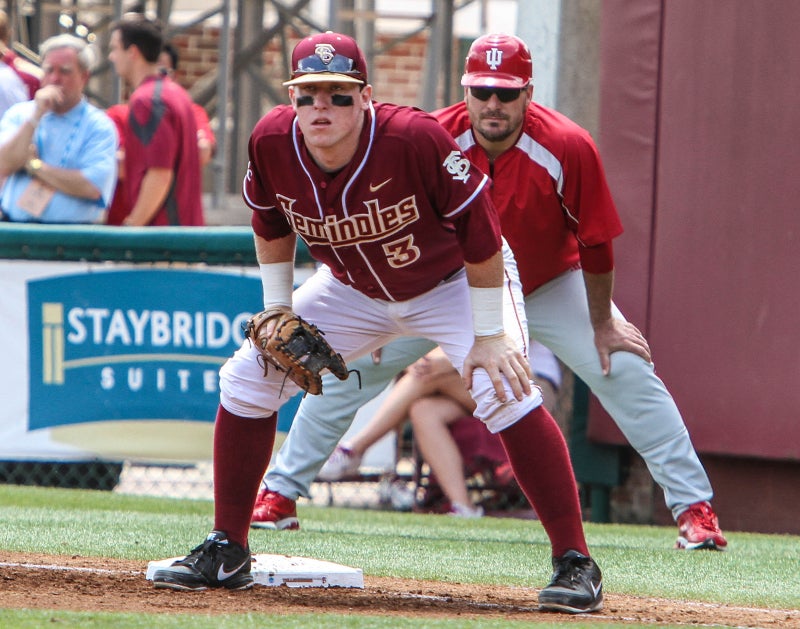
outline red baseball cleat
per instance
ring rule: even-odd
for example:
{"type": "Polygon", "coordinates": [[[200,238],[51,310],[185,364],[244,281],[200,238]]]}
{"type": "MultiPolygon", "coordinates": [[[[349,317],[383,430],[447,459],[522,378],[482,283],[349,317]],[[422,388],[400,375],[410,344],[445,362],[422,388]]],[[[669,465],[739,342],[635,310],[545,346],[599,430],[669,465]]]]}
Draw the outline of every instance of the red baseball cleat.
{"type": "Polygon", "coordinates": [[[251,528],[278,530],[296,530],[300,528],[296,510],[296,501],[268,489],[264,489],[257,496],[251,520],[251,528]]]}
{"type": "Polygon", "coordinates": [[[708,502],[700,502],[692,505],[678,517],[679,536],[676,542],[675,548],[680,549],[695,550],[699,549],[720,550],[727,546],[727,541],[719,528],[717,516],[708,502]]]}

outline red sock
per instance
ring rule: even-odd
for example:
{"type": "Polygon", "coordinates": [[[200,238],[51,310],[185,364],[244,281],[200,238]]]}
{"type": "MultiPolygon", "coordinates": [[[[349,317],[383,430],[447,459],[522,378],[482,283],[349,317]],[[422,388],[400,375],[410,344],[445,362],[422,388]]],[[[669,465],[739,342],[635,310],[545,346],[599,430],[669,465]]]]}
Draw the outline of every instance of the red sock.
{"type": "Polygon", "coordinates": [[[588,549],[583,530],[581,510],[576,483],[566,442],[555,420],[543,406],[539,406],[514,424],[499,433],[518,483],[535,511],[551,541],[553,556],[559,557],[572,548],[588,556],[588,549]]]}
{"type": "Polygon", "coordinates": [[[215,529],[225,532],[230,540],[247,547],[249,529],[256,496],[271,456],[277,423],[277,412],[266,418],[243,418],[229,412],[220,405],[217,413],[214,436],[213,471],[214,475],[215,529]]]}

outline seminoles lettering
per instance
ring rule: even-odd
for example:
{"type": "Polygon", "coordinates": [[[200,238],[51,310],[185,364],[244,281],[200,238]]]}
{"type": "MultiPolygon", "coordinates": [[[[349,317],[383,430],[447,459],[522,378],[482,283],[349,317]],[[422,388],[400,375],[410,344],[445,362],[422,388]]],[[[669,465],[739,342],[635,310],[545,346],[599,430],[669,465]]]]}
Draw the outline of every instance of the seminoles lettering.
{"type": "Polygon", "coordinates": [[[393,205],[381,208],[377,199],[364,202],[366,212],[342,218],[335,216],[327,216],[322,219],[309,217],[294,210],[296,199],[291,199],[280,195],[276,195],[282,209],[289,219],[294,230],[301,234],[305,240],[311,244],[318,243],[328,243],[334,246],[343,246],[380,240],[397,232],[419,219],[419,212],[414,194],[393,205]]]}

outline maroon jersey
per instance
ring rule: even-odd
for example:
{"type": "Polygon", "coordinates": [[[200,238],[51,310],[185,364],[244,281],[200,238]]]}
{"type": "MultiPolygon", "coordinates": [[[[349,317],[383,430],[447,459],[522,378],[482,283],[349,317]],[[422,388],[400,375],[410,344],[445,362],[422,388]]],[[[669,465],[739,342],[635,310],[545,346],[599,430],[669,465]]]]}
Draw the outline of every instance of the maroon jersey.
{"type": "Polygon", "coordinates": [[[463,266],[464,260],[475,263],[488,259],[500,249],[499,222],[488,192],[488,177],[472,166],[441,126],[430,115],[412,108],[373,102],[368,110],[356,154],[346,167],[333,175],[320,170],[307,151],[293,111],[289,106],[279,106],[258,121],[249,141],[249,165],[243,186],[243,197],[253,212],[252,228],[268,241],[295,232],[306,242],[313,257],[329,266],[336,278],[372,298],[396,301],[406,300],[426,292],[463,266]]]}
{"type": "Polygon", "coordinates": [[[473,164],[491,175],[493,183],[491,194],[500,216],[503,234],[515,255],[525,295],[579,263],[578,242],[589,247],[610,241],[622,232],[622,227],[608,187],[598,151],[588,132],[558,112],[534,103],[528,108],[520,137],[515,146],[499,156],[491,168],[485,151],[475,141],[465,102],[433,112],[473,164]]]}
{"type": "Polygon", "coordinates": [[[191,99],[186,91],[174,82],[158,77],[147,77],[133,93],[129,102],[129,113],[125,135],[125,186],[128,196],[128,208],[134,207],[145,174],[149,168],[165,168],[173,170],[173,184],[163,205],[153,219],[150,225],[203,225],[202,197],[199,156],[197,144],[197,131],[191,99]]]}

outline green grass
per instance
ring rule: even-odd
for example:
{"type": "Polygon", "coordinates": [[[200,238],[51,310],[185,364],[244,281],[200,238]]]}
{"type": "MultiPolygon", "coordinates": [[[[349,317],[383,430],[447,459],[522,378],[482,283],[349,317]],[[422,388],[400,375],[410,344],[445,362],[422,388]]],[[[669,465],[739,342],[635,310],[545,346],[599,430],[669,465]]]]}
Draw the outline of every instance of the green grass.
{"type": "MultiPolygon", "coordinates": [[[[302,532],[251,531],[252,552],[312,557],[360,567],[365,575],[541,587],[549,578],[549,542],[539,523],[512,519],[469,520],[402,513],[299,506],[302,532]]],[[[800,609],[800,537],[726,532],[730,545],[727,553],[672,551],[675,534],[673,527],[585,524],[592,553],[604,571],[606,592],[786,609],[800,609]]],[[[105,492],[0,486],[0,550],[110,557],[146,561],[185,554],[205,537],[212,523],[213,506],[210,502],[122,496],[105,492]]],[[[58,626],[108,626],[112,617],[114,627],[165,626],[169,619],[151,618],[144,622],[128,615],[72,614],[64,612],[0,611],[0,625],[17,627],[40,626],[43,618],[58,618],[58,626]]],[[[299,617],[282,620],[281,625],[298,626],[398,626],[398,621],[371,619],[368,625],[356,617],[328,619],[299,617]]],[[[189,626],[251,627],[264,624],[264,617],[239,616],[213,619],[192,618],[189,626]]],[[[433,627],[471,626],[462,621],[454,625],[444,621],[423,625],[433,627]]]]}
{"type": "MultiPolygon", "coordinates": [[[[0,622],[4,628],[25,629],[41,629],[44,625],[73,629],[164,629],[178,627],[194,629],[264,629],[271,626],[264,615],[256,614],[225,616],[182,615],[178,618],[173,616],[95,613],[14,611],[5,613],[0,610],[0,622]]],[[[410,619],[405,621],[394,617],[368,617],[334,614],[324,615],[280,615],[280,629],[363,629],[367,627],[371,629],[528,629],[532,626],[563,627],[570,629],[597,629],[598,623],[569,622],[561,624],[552,623],[533,625],[529,622],[485,619],[477,620],[460,619],[456,621],[431,619],[410,619]]],[[[602,623],[602,629],[630,629],[631,625],[625,625],[602,623]]],[[[669,625],[658,625],[662,629],[670,629],[669,625]]]]}

